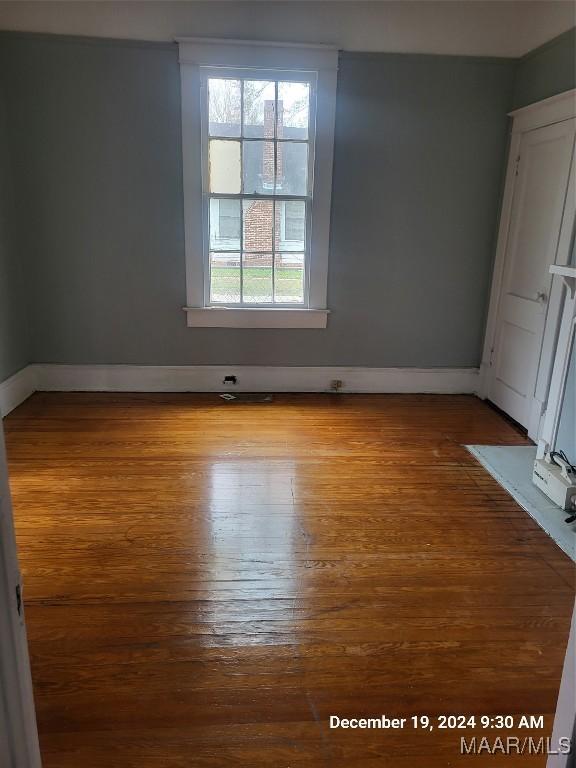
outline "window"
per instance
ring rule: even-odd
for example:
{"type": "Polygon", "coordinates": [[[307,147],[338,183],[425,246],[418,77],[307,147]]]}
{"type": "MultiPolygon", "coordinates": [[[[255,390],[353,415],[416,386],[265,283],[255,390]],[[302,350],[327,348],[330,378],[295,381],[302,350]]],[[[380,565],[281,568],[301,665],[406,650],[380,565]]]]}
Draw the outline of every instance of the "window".
{"type": "Polygon", "coordinates": [[[201,70],[203,95],[206,99],[207,125],[203,137],[203,152],[208,175],[204,182],[210,230],[208,277],[209,303],[230,306],[253,306],[304,305],[306,290],[306,268],[309,257],[306,221],[310,219],[313,151],[311,123],[314,75],[295,72],[290,75],[294,80],[280,79],[272,72],[254,72],[245,77],[243,70],[229,71],[222,77],[216,69],[201,70]],[[285,238],[286,222],[289,222],[291,238],[285,238]]]}
{"type": "Polygon", "coordinates": [[[337,53],[331,49],[183,40],[179,42],[182,76],[183,135],[188,325],[235,325],[247,327],[326,327],[326,290],[337,53]]]}

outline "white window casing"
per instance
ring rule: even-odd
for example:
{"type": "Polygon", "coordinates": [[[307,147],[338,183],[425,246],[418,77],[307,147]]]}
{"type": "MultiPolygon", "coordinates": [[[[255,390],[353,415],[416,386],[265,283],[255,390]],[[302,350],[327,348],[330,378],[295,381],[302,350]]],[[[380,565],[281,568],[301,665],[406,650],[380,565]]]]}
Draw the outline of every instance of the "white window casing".
{"type": "MultiPolygon", "coordinates": [[[[182,135],[187,303],[185,310],[189,327],[316,328],[326,327],[328,313],[327,302],[327,282],[338,52],[332,47],[204,39],[178,38],[182,96],[182,135]],[[211,306],[208,285],[208,245],[212,228],[212,236],[222,237],[208,221],[206,129],[207,105],[203,83],[208,76],[214,77],[214,69],[222,77],[253,77],[261,79],[268,74],[277,79],[301,80],[311,84],[314,98],[310,100],[310,140],[309,195],[306,225],[308,229],[303,302],[294,306],[246,305],[211,306]]],[[[282,215],[280,238],[285,245],[285,221],[282,215]]]]}

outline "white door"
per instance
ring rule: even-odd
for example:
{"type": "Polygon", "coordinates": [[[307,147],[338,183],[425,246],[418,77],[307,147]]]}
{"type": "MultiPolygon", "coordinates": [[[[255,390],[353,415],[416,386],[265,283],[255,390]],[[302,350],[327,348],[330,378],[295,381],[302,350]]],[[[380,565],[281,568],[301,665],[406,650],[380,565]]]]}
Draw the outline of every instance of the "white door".
{"type": "Polygon", "coordinates": [[[2,425],[0,417],[0,764],[1,768],[41,768],[29,662],[21,594],[21,582],[17,559],[2,425]]]}
{"type": "Polygon", "coordinates": [[[488,393],[488,398],[526,428],[534,417],[531,413],[551,283],[549,266],[555,262],[573,152],[576,121],[572,119],[523,133],[521,140],[507,242],[501,294],[499,303],[494,347],[492,351],[488,393]]]}

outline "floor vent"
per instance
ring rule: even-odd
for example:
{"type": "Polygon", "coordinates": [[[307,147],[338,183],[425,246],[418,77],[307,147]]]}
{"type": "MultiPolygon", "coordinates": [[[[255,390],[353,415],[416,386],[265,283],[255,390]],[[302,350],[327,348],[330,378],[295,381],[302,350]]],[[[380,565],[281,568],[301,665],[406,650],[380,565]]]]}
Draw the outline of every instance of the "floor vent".
{"type": "Polygon", "coordinates": [[[234,403],[269,403],[273,401],[273,395],[264,393],[254,393],[256,394],[242,393],[235,394],[229,393],[225,393],[218,396],[224,400],[224,401],[234,403]]]}

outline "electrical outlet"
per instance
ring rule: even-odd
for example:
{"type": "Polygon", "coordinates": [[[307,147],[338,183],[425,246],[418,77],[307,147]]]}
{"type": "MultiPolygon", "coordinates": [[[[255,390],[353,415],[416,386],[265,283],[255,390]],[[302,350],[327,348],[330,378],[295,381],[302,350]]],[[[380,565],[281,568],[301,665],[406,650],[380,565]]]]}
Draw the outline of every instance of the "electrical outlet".
{"type": "Polygon", "coordinates": [[[234,375],[227,375],[229,376],[225,376],[222,383],[225,385],[237,385],[238,381],[236,376],[234,375]]]}
{"type": "Polygon", "coordinates": [[[331,391],[336,392],[340,391],[343,386],[343,381],[338,379],[333,379],[335,380],[331,380],[330,387],[331,391]]]}

